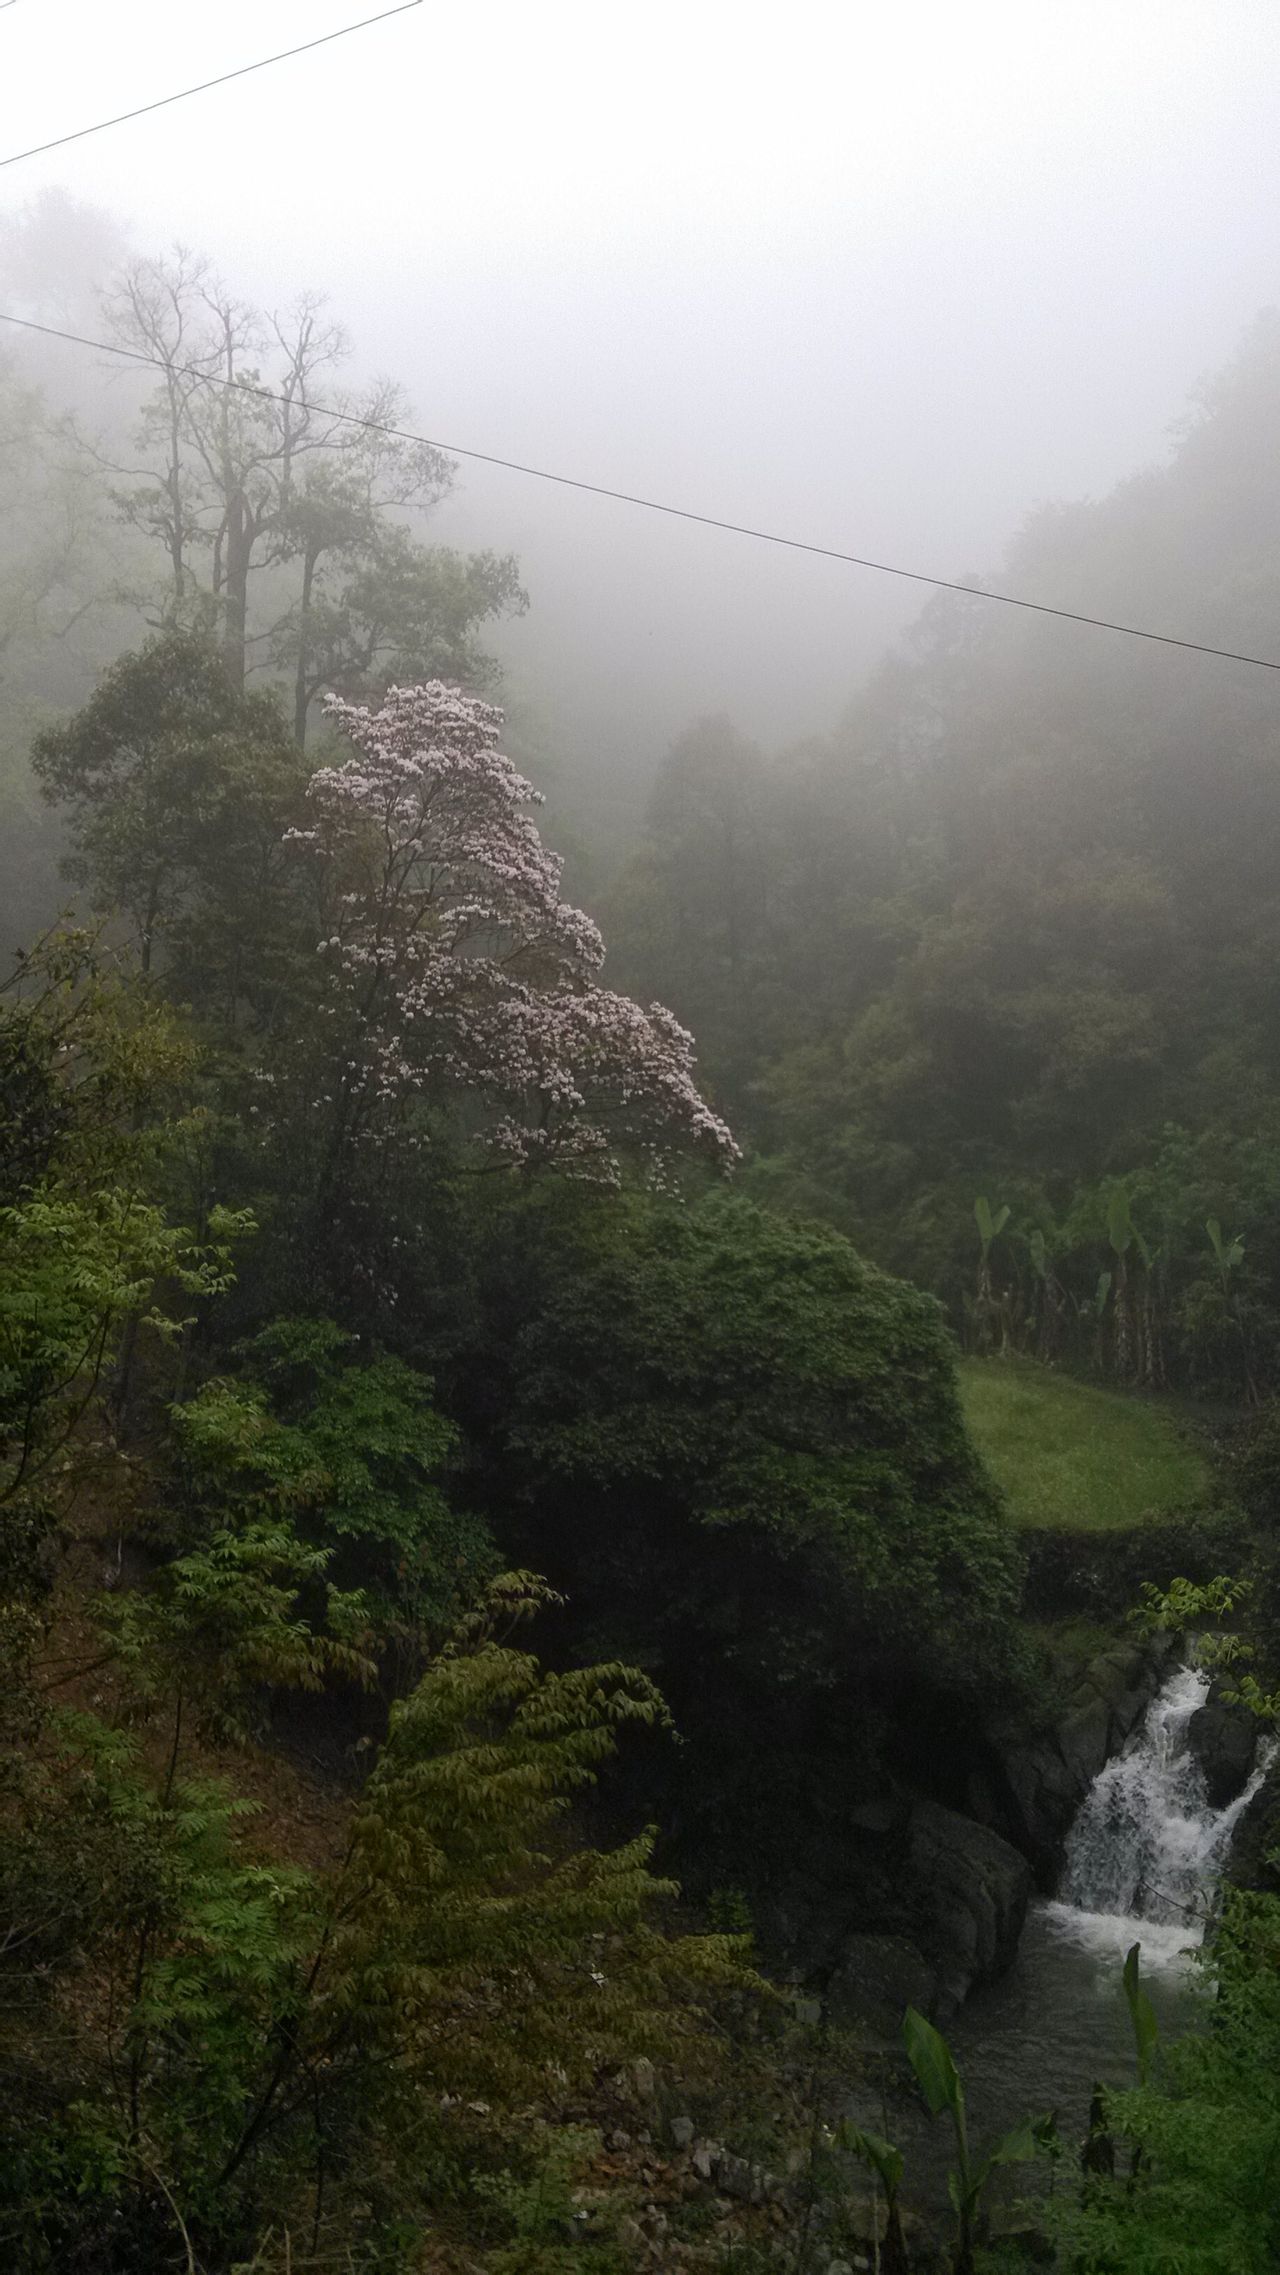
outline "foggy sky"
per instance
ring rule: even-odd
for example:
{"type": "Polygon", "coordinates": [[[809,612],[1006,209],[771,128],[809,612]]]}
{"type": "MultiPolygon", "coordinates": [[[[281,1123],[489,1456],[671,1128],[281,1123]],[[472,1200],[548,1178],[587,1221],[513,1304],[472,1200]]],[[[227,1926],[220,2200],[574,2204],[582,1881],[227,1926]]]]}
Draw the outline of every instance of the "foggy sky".
{"type": "MultiPolygon", "coordinates": [[[[437,4],[0,174],[0,221],[52,184],[117,219],[137,252],[157,253],[177,238],[212,256],[236,289],[271,306],[317,286],[356,338],[351,383],[385,370],[407,383],[422,433],[950,576],[992,571],[1015,526],[1039,500],[1097,494],[1158,455],[1195,382],[1228,358],[1257,309],[1280,299],[1280,12],[1271,0],[1137,0],[847,6],[437,4]]],[[[534,606],[501,640],[513,697],[540,713],[543,739],[600,786],[638,781],[691,715],[722,708],[769,745],[829,728],[875,654],[928,598],[919,589],[463,464],[458,495],[433,520],[440,539],[519,553],[534,606]]],[[[371,0],[226,0],[213,12],[156,0],[22,0],[0,14],[0,156],[369,13],[371,0]]],[[[86,315],[77,279],[28,280],[45,309],[86,315]]]]}

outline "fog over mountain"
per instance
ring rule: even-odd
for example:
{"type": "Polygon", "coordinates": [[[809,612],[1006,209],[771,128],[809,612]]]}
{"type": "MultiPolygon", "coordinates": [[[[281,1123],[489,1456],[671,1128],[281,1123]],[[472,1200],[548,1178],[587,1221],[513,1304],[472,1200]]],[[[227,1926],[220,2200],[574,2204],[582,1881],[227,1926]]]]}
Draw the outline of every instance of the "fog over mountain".
{"type": "MultiPolygon", "coordinates": [[[[428,436],[946,576],[992,573],[1008,537],[1039,500],[1097,494],[1160,454],[1189,393],[1277,291],[1280,151],[1273,128],[1280,20],[1257,0],[1135,0],[1049,11],[1002,5],[764,9],[416,8],[304,55],[9,168],[0,184],[8,224],[55,189],[90,214],[46,213],[18,243],[6,304],[93,330],[92,287],[119,247],[157,253],[176,239],[208,254],[236,290],[269,306],[317,289],[354,337],[351,377],[395,374],[428,436]]],[[[725,708],[767,745],[827,729],[884,643],[918,612],[920,588],[464,462],[457,493],[432,524],[441,539],[519,554],[533,608],[502,635],[509,690],[594,805],[629,804],[671,736],[694,714],[725,708]]],[[[136,0],[118,9],[21,0],[0,19],[0,133],[16,152],[348,22],[340,6],[231,0],[212,18],[136,0]]],[[[106,405],[119,396],[72,350],[56,362],[62,382],[106,405]]]]}
{"type": "Polygon", "coordinates": [[[1275,0],[795,0],[792,6],[416,0],[0,0],[0,2275],[1012,2275],[1277,2275],[1280,2232],[1280,18],[1275,0]]]}

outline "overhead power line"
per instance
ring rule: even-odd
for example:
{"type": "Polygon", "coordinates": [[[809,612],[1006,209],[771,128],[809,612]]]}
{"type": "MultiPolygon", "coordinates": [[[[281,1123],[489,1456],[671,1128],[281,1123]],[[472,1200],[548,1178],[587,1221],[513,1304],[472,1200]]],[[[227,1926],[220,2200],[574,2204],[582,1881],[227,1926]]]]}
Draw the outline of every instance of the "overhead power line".
{"type": "MultiPolygon", "coordinates": [[[[333,421],[561,487],[711,529],[941,590],[1206,656],[1280,673],[1280,661],[1037,601],[1018,595],[946,578],[713,515],[494,454],[435,439],[320,402],[309,401],[309,409],[333,421]]],[[[279,392],[247,380],[223,379],[200,369],[0,311],[0,322],[212,386],[223,387],[289,408],[299,407],[279,392]]]]}
{"type": "MultiPolygon", "coordinates": [[[[400,4],[368,18],[338,28],[285,51],[266,57],[203,82],[0,159],[0,167],[12,165],[132,120],[305,53],[404,13],[422,4],[422,0],[400,0],[400,4]]],[[[12,5],[14,0],[0,0],[0,6],[12,5]]]]}

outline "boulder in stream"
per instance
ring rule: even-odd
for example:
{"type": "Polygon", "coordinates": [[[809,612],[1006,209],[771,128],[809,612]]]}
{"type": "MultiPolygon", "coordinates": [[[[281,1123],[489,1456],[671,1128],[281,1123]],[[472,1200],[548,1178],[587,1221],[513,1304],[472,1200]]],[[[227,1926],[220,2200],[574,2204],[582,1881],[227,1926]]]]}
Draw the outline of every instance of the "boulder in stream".
{"type": "Polygon", "coordinates": [[[921,1800],[913,1806],[909,1831],[909,1883],[915,1915],[911,1936],[937,1971],[937,2009],[944,2014],[960,2004],[973,1987],[996,1980],[1013,1963],[1034,1880],[1027,1860],[997,1833],[934,1802],[921,1800]]]}
{"type": "Polygon", "coordinates": [[[1227,1807],[1243,1791],[1254,1766],[1258,1734],[1258,1720],[1243,1706],[1228,1703],[1222,1695],[1223,1687],[1216,1679],[1205,1703],[1191,1716],[1187,1730],[1187,1745],[1202,1771],[1209,1805],[1217,1811],[1227,1807]]]}

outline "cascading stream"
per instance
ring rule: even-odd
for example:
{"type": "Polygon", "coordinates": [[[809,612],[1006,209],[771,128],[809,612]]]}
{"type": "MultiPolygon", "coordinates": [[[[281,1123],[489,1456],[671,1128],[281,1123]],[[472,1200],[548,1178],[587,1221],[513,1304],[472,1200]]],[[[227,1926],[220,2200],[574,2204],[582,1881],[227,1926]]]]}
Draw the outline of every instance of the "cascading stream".
{"type": "MultiPolygon", "coordinates": [[[[1123,1958],[1139,1942],[1143,1977],[1167,2042],[1197,2018],[1197,1972],[1187,1956],[1202,1939],[1236,1826],[1275,1754],[1274,1742],[1260,1747],[1252,1777],[1223,1810],[1210,1807],[1202,1772],[1187,1742],[1190,1719],[1208,1697],[1209,1678],[1191,1666],[1170,1673],[1124,1752],[1106,1765],[1087,1792],[1067,1840],[1066,1864],[1056,1899],[1032,1903],[1015,1965],[1003,1980],[974,1995],[947,2028],[965,2078],[973,2136],[991,2138],[1030,2111],[1056,2107],[1064,2140],[1083,2138],[1094,2084],[1124,2086],[1134,2079],[1133,2038],[1121,1982],[1123,1958]]],[[[940,2200],[945,2190],[946,2140],[926,2123],[909,2142],[913,2171],[926,2173],[940,2200]]],[[[1010,2200],[1036,2185],[1038,2177],[1020,2169],[1004,2190],[1010,2200]]]]}
{"type": "Polygon", "coordinates": [[[1050,1909],[1061,1929],[1082,1939],[1113,1948],[1140,1940],[1146,1960],[1168,1964],[1201,1940],[1235,1826],[1264,1778],[1273,1749],[1260,1747],[1257,1764],[1240,1794],[1222,1809],[1210,1806],[1203,1773],[1188,1743],[1189,1722],[1208,1697],[1209,1675],[1193,1666],[1183,1664],[1165,1681],[1129,1747],[1103,1767],[1086,1797],[1068,1836],[1066,1864],[1058,1900],[1050,1909]]]}

